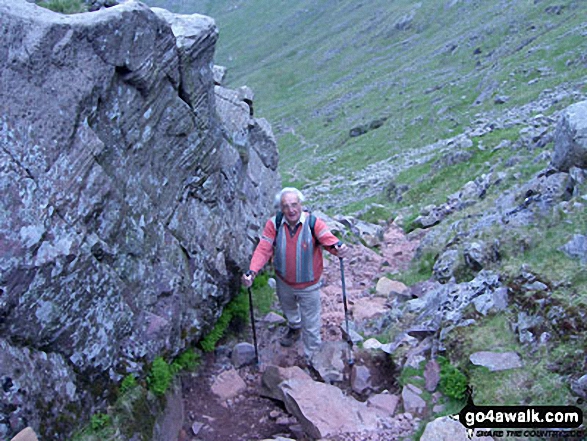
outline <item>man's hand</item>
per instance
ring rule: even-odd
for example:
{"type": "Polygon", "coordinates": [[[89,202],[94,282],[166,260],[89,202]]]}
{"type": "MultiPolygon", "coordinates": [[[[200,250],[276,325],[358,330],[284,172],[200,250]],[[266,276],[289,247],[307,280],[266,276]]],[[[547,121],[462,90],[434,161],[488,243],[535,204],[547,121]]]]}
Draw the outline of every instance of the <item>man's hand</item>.
{"type": "Polygon", "coordinates": [[[342,243],[341,244],[337,244],[335,247],[337,251],[337,256],[340,258],[345,258],[350,257],[351,249],[346,244],[342,243]]]}
{"type": "Polygon", "coordinates": [[[242,277],[242,284],[247,288],[251,287],[256,274],[254,271],[253,271],[248,270],[242,277]]]}

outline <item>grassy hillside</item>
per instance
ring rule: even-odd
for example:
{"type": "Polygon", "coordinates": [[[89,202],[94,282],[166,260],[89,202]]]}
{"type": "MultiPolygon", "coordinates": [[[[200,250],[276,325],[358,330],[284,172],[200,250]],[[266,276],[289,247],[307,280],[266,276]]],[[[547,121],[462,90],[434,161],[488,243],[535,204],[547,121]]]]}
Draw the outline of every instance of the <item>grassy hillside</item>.
{"type": "Polygon", "coordinates": [[[331,175],[346,174],[393,155],[458,133],[479,113],[500,105],[500,111],[536,99],[542,91],[562,83],[573,83],[583,80],[585,69],[587,3],[575,0],[547,1],[415,1],[408,0],[356,2],[351,0],[309,1],[189,1],[148,1],[181,12],[200,12],[214,17],[221,31],[216,62],[228,67],[227,83],[231,86],[249,85],[256,93],[255,106],[257,115],[268,118],[277,134],[281,157],[281,172],[286,183],[313,184],[331,175]],[[358,137],[349,136],[350,129],[374,123],[381,126],[358,137]],[[495,96],[508,96],[507,103],[498,105],[494,103],[495,96]]]}
{"type": "MultiPolygon", "coordinates": [[[[278,140],[283,184],[293,184],[310,192],[315,206],[332,213],[357,213],[371,221],[401,214],[407,229],[426,205],[440,205],[470,181],[501,175],[476,203],[454,213],[430,232],[411,271],[391,276],[411,284],[431,278],[433,264],[445,250],[462,248],[466,241],[499,242],[499,259],[485,268],[499,273],[501,282],[508,287],[510,307],[498,315],[481,316],[473,311],[466,317],[475,320],[475,326],[455,330],[447,340],[451,362],[462,370],[476,390],[479,404],[576,404],[577,397],[569,390],[569,381],[587,373],[587,354],[585,350],[587,283],[584,264],[560,251],[575,234],[585,234],[587,226],[586,184],[579,185],[572,199],[537,214],[532,224],[504,225],[491,219],[501,218],[501,208],[525,201],[524,186],[548,165],[553,144],[547,137],[539,148],[526,139],[533,137],[532,127],[545,127],[544,121],[587,94],[587,2],[582,0],[421,0],[371,0],[365,3],[351,0],[298,1],[226,0],[195,1],[149,0],[149,4],[184,13],[200,12],[214,17],[221,33],[215,62],[228,68],[227,84],[231,87],[250,86],[255,92],[255,113],[269,120],[278,140]],[[469,364],[468,353],[489,349],[519,351],[527,368],[496,374],[469,364]],[[548,342],[521,344],[515,331],[525,313],[539,321],[534,333],[548,342]],[[464,133],[472,145],[459,146],[441,141],[464,133]],[[477,135],[474,129],[507,119],[507,123],[477,135]],[[390,168],[389,179],[370,180],[386,166],[390,168]],[[547,288],[528,289],[533,276],[547,288]],[[454,153],[465,155],[467,159],[450,162],[454,153]]],[[[465,271],[456,282],[469,282],[474,275],[465,271]]]]}

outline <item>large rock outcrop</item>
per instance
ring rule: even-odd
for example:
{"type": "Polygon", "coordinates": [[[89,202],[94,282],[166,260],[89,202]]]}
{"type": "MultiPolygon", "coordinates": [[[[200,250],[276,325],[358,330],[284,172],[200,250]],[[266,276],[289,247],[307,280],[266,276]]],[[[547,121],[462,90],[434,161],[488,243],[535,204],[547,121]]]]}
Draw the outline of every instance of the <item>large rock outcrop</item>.
{"type": "Polygon", "coordinates": [[[43,439],[65,439],[78,415],[88,416],[109,394],[110,387],[130,372],[139,372],[157,355],[173,356],[208,332],[237,287],[237,270],[244,268],[278,185],[276,144],[267,121],[251,117],[249,104],[239,100],[237,93],[214,84],[212,59],[218,32],[213,19],[197,15],[179,16],[132,1],[104,10],[71,16],[54,13],[22,0],[0,0],[0,151],[0,385],[0,437],[4,440],[30,424],[43,439]]]}

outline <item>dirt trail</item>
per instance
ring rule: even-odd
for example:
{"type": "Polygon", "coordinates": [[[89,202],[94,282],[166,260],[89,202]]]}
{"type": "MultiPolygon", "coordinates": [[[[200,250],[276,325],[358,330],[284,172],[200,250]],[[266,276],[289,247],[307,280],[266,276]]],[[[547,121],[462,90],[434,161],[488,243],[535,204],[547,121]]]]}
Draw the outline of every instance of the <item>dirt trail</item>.
{"type": "MultiPolygon", "coordinates": [[[[195,374],[185,374],[183,378],[183,393],[185,413],[181,441],[233,441],[273,439],[279,436],[297,439],[304,439],[295,419],[289,415],[281,403],[260,396],[261,372],[266,365],[291,366],[304,364],[301,343],[285,349],[278,344],[284,326],[271,326],[258,317],[256,321],[259,351],[261,366],[248,366],[238,369],[239,374],[246,384],[246,390],[234,399],[223,403],[210,391],[215,379],[223,372],[233,368],[230,358],[230,351],[235,342],[227,342],[213,353],[205,355],[202,365],[195,374]],[[196,437],[193,428],[198,432],[196,437]]],[[[386,228],[379,254],[361,245],[353,246],[352,256],[344,261],[345,280],[350,315],[361,300],[372,297],[371,291],[380,277],[404,268],[409,264],[418,245],[418,240],[409,240],[398,226],[392,225],[386,228]]],[[[341,276],[339,259],[326,253],[322,295],[323,319],[322,336],[325,341],[336,341],[342,338],[340,328],[345,318],[342,297],[341,276]]],[[[240,341],[252,341],[248,328],[240,341]]]]}

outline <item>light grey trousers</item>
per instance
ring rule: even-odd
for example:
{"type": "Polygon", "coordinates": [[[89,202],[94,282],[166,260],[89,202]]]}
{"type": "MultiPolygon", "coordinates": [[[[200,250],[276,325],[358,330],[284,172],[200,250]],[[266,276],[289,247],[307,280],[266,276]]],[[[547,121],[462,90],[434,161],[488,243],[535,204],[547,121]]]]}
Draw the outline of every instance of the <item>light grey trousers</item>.
{"type": "Polygon", "coordinates": [[[282,309],[291,328],[296,329],[301,329],[305,355],[309,358],[321,346],[321,309],[320,292],[321,282],[302,289],[295,289],[285,283],[278,278],[276,278],[277,283],[276,288],[278,298],[282,309]]]}

